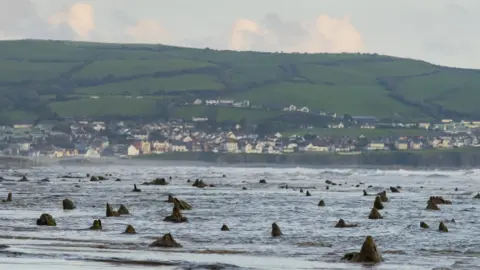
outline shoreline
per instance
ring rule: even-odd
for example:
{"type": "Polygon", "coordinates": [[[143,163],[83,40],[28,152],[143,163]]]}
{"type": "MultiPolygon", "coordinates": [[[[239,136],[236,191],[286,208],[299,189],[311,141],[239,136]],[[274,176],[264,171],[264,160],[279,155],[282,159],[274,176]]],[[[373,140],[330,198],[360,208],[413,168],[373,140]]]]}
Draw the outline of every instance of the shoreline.
{"type": "Polygon", "coordinates": [[[469,151],[452,149],[448,150],[405,152],[372,153],[355,155],[319,154],[308,153],[283,155],[267,154],[233,154],[221,153],[191,152],[145,155],[128,158],[110,157],[90,158],[81,156],[62,158],[41,157],[31,158],[27,157],[1,156],[0,160],[3,164],[8,161],[15,164],[20,161],[32,167],[56,165],[67,166],[71,165],[76,166],[139,165],[166,166],[178,165],[185,166],[203,166],[259,168],[298,168],[363,169],[404,170],[446,171],[451,170],[480,169],[480,151],[471,150],[469,151]]]}
{"type": "Polygon", "coordinates": [[[398,170],[402,169],[425,170],[450,170],[473,169],[480,168],[480,149],[476,148],[463,149],[434,150],[408,151],[375,152],[353,155],[318,153],[269,154],[248,154],[240,153],[236,154],[226,153],[207,153],[203,152],[191,153],[192,152],[159,154],[136,156],[131,160],[160,161],[193,162],[198,162],[218,166],[224,165],[229,166],[260,167],[301,167],[314,168],[367,169],[379,169],[398,170]]]}

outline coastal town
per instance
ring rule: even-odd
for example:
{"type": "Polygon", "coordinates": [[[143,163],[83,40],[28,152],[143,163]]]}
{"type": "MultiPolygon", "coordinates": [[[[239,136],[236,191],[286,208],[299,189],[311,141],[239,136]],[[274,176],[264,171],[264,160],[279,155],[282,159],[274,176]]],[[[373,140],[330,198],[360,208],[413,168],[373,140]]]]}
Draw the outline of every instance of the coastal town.
{"type": "Polygon", "coordinates": [[[321,130],[331,130],[330,135],[315,134],[315,129],[307,125],[296,132],[272,132],[263,135],[247,130],[238,123],[209,132],[201,123],[208,120],[199,116],[189,119],[173,119],[169,121],[157,121],[141,124],[125,121],[113,121],[107,122],[88,119],[65,119],[61,122],[39,122],[35,124],[16,124],[12,126],[0,126],[0,150],[3,155],[36,157],[43,156],[58,158],[81,156],[89,158],[96,158],[105,156],[132,157],[180,152],[201,152],[287,155],[294,153],[325,153],[351,155],[372,151],[418,151],[428,149],[444,149],[480,146],[479,139],[480,121],[454,121],[446,118],[437,123],[383,123],[368,117],[352,117],[348,119],[336,116],[321,130]],[[380,130],[387,128],[396,132],[389,135],[369,136],[362,135],[362,131],[380,130]],[[356,130],[358,136],[335,135],[335,131],[339,131],[344,129],[356,130]],[[425,135],[410,135],[412,130],[431,131],[425,135]]]}

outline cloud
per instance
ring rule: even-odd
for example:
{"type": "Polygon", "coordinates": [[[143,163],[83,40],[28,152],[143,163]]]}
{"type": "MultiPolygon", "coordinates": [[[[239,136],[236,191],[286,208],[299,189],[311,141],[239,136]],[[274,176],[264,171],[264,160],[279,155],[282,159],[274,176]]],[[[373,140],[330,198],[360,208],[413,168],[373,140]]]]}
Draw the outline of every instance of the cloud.
{"type": "Polygon", "coordinates": [[[240,19],[236,21],[236,22],[233,28],[230,40],[230,49],[237,50],[246,50],[251,48],[256,39],[260,39],[262,37],[266,36],[266,34],[262,28],[255,22],[247,19],[240,19]]]}
{"type": "Polygon", "coordinates": [[[56,26],[64,24],[68,25],[76,34],[77,38],[82,39],[87,39],[95,28],[94,14],[94,10],[91,4],[79,2],[68,8],[62,10],[58,12],[49,18],[48,21],[51,25],[56,25],[56,26]]]}
{"type": "Polygon", "coordinates": [[[155,44],[168,42],[172,39],[170,35],[161,24],[157,21],[148,19],[138,21],[134,26],[128,26],[125,31],[126,35],[135,42],[144,43],[157,43],[155,44]]]}
{"type": "Polygon", "coordinates": [[[73,37],[71,30],[66,27],[61,26],[59,27],[53,27],[46,21],[38,15],[35,4],[30,0],[0,0],[0,31],[2,39],[37,38],[40,39],[69,39],[73,37]]]}
{"type": "Polygon", "coordinates": [[[364,45],[361,34],[351,23],[349,17],[341,18],[333,18],[326,15],[322,15],[318,17],[313,21],[297,22],[284,22],[275,14],[268,14],[260,23],[246,19],[241,19],[237,20],[233,27],[229,43],[229,48],[235,50],[283,51],[286,52],[306,52],[310,53],[325,52],[333,53],[342,52],[360,52],[364,50],[364,45]]]}

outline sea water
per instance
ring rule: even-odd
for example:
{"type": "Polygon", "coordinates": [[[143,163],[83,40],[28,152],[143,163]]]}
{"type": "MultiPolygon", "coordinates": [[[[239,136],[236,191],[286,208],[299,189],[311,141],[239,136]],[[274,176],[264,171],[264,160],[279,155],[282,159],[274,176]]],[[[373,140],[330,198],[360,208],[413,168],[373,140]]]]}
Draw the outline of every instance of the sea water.
{"type": "Polygon", "coordinates": [[[48,166],[17,170],[5,170],[1,172],[0,195],[6,198],[8,192],[13,192],[13,202],[0,204],[0,244],[9,246],[0,249],[0,269],[129,269],[133,265],[142,269],[209,269],[215,266],[219,269],[361,269],[366,266],[342,262],[341,258],[346,252],[359,251],[366,236],[372,235],[384,259],[383,263],[376,265],[373,269],[431,269],[435,268],[474,269],[480,266],[480,226],[478,226],[480,201],[472,198],[480,189],[480,170],[439,171],[309,168],[212,166],[203,164],[143,163],[128,164],[48,166]],[[162,220],[171,213],[173,205],[166,202],[169,193],[191,204],[194,209],[182,212],[189,220],[185,223],[169,223],[162,220]],[[380,220],[368,220],[368,215],[373,205],[374,196],[363,196],[363,188],[373,195],[386,189],[389,199],[381,213],[384,218],[380,220]],[[148,247],[151,242],[169,232],[184,247],[173,249],[148,247]],[[116,209],[121,203],[127,206],[132,215],[105,218],[105,203],[109,203],[116,209]],[[440,211],[424,210],[429,196],[441,196],[452,201],[453,205],[439,205],[440,211]],[[57,227],[36,226],[36,220],[43,213],[49,213],[56,219],[57,227]],[[145,182],[164,177],[170,183],[166,186],[140,185],[145,182]],[[271,226],[274,221],[280,226],[284,236],[271,238],[271,226]],[[65,197],[73,200],[77,208],[73,210],[62,210],[62,201],[65,197]],[[359,226],[354,228],[333,228],[339,218],[359,226]],[[103,231],[88,230],[94,219],[102,219],[103,231]],[[195,179],[202,179],[206,184],[215,186],[202,189],[191,186],[195,179]],[[91,182],[87,175],[110,175],[106,181],[91,182]],[[123,234],[128,223],[133,225],[138,233],[133,235],[123,234]],[[448,234],[437,231],[440,221],[444,221],[449,230],[448,234]],[[401,186],[400,193],[390,193],[389,186],[401,186]],[[422,220],[430,225],[430,229],[420,229],[419,224],[422,220]],[[222,224],[228,224],[230,231],[220,231],[222,224]],[[337,183],[326,189],[326,179],[337,183]],[[134,183],[143,192],[132,192],[134,183]],[[319,200],[325,200],[326,207],[318,207],[319,200]],[[310,191],[312,196],[307,196],[299,190],[310,191]],[[29,181],[19,181],[24,173],[29,181]],[[265,178],[266,184],[258,183],[265,178]]]}

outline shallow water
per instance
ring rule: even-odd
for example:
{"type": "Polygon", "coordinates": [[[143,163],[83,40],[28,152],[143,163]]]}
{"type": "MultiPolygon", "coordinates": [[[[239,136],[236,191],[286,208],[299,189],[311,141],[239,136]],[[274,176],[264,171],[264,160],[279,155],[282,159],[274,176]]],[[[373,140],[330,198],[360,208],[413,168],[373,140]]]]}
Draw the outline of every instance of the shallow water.
{"type": "Polygon", "coordinates": [[[340,260],[344,253],[359,250],[366,236],[372,234],[384,258],[384,262],[374,269],[432,269],[436,267],[449,267],[453,269],[474,269],[480,265],[478,240],[480,232],[478,225],[480,200],[471,199],[480,189],[480,171],[428,171],[344,169],[270,168],[251,168],[202,166],[165,166],[140,163],[135,165],[81,166],[54,166],[1,172],[5,180],[0,182],[0,197],[13,192],[13,202],[0,204],[0,244],[9,245],[8,249],[0,249],[0,269],[12,264],[17,269],[128,269],[131,264],[149,269],[207,269],[213,265],[227,269],[361,269],[365,266],[344,263],[340,260]],[[401,193],[387,193],[390,200],[381,211],[384,220],[367,220],[374,197],[362,196],[363,188],[372,194],[397,185],[402,186],[401,193]],[[172,205],[164,201],[170,193],[191,204],[194,209],[182,212],[189,219],[188,223],[175,224],[164,222],[163,218],[171,213],[172,205]],[[184,247],[179,249],[161,249],[148,247],[155,239],[169,232],[184,247]],[[105,218],[105,205],[108,201],[116,208],[122,203],[129,208],[131,216],[105,218]],[[440,196],[453,201],[453,205],[440,205],[441,211],[424,211],[428,196],[440,196]],[[57,221],[57,228],[36,227],[36,219],[44,212],[50,213],[57,221]],[[108,181],[90,182],[88,178],[61,178],[69,172],[83,177],[88,173],[96,175],[113,174],[108,181]],[[155,178],[173,176],[168,186],[149,186],[137,185],[155,178]],[[203,189],[193,188],[187,180],[198,178],[216,186],[203,189]],[[70,211],[61,210],[63,198],[69,198],[76,202],[77,209],[70,211]],[[358,228],[333,228],[340,217],[348,223],[358,223],[358,228]],[[270,234],[272,222],[277,222],[284,235],[273,239],[270,234]],[[97,217],[102,219],[103,231],[86,230],[97,217]],[[440,221],[454,219],[456,223],[446,222],[449,233],[441,233],[436,230],[440,221]],[[134,225],[137,235],[122,234],[128,224],[134,225]],[[423,230],[419,228],[420,221],[426,222],[432,229],[423,230]],[[232,230],[224,233],[219,229],[225,222],[232,230]],[[28,182],[18,182],[22,173],[27,173],[28,182]],[[311,192],[311,198],[299,192],[300,187],[311,192]],[[327,179],[339,184],[325,189],[327,179]],[[325,208],[316,206],[321,198],[326,202],[325,208]],[[134,183],[141,189],[141,193],[132,192],[134,183]],[[259,179],[266,179],[268,184],[259,184],[259,179]],[[289,189],[279,188],[283,184],[289,184],[289,189]],[[40,182],[47,176],[51,182],[40,182]]]}

